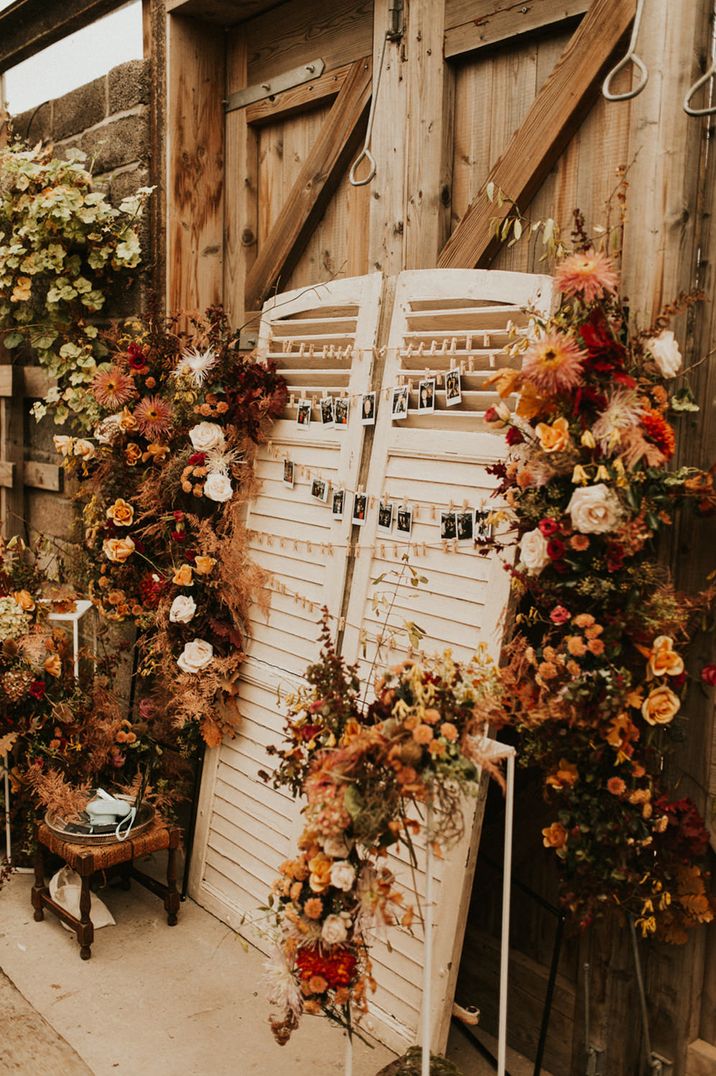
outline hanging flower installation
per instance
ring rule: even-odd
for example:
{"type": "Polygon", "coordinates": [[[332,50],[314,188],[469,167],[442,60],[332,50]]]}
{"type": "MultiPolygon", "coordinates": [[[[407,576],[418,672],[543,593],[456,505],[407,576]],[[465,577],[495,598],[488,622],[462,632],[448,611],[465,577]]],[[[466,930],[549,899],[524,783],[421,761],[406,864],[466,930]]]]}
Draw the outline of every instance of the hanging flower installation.
{"type": "Polygon", "coordinates": [[[241,510],[254,489],[252,462],[256,445],[285,404],[286,385],[270,366],[242,356],[221,312],[213,309],[186,334],[177,333],[174,323],[146,328],[134,321],[106,340],[110,360],[98,367],[90,387],[99,418],[91,438],[55,437],[67,471],[78,479],[83,521],[87,585],[91,596],[105,619],[135,622],[141,633],[142,710],[168,713],[176,729],[199,729],[206,743],[215,744],[235,725],[234,686],[242,658],[247,606],[259,597],[263,574],[248,560],[241,510]]]}
{"type": "Polygon", "coordinates": [[[466,666],[453,661],[450,654],[406,662],[377,678],[375,700],[364,713],[356,670],[345,666],[332,645],[328,614],[324,611],[321,660],[306,671],[307,686],[290,698],[285,747],[272,750],[281,760],[270,780],[306,798],[305,823],[297,857],[282,864],[269,901],[276,911],[277,949],[267,969],[272,1030],[278,1042],[285,1045],[303,1013],[324,1014],[351,1032],[367,1009],[367,990],[376,988],[371,974],[370,943],[394,924],[409,928],[414,916],[385,861],[388,847],[403,845],[415,864],[414,836],[422,830],[428,802],[432,820],[427,838],[438,850],[457,841],[463,830],[463,795],[477,792],[481,767],[495,773],[480,751],[479,740],[499,701],[499,683],[495,668],[483,650],[466,666]]]}
{"type": "MultiPolygon", "coordinates": [[[[686,499],[707,513],[716,507],[713,475],[689,468],[667,469],[676,447],[671,415],[682,408],[683,393],[671,394],[668,383],[681,371],[681,355],[665,316],[651,329],[629,338],[614,264],[591,245],[576,214],[576,250],[557,265],[556,284],[563,298],[550,320],[536,323],[537,339],[514,346],[522,368],[502,371],[492,379],[503,398],[520,393],[515,411],[504,402],[490,409],[486,419],[505,431],[511,455],[494,469],[518,527],[518,558],[512,574],[521,605],[503,674],[509,706],[505,714],[521,733],[522,758],[540,768],[555,820],[543,830],[544,845],[559,856],[564,902],[583,924],[610,908],[633,916],[644,934],[675,942],[685,940],[687,928],[714,918],[701,859],[707,848],[707,832],[691,802],[670,796],[663,772],[664,755],[683,730],[682,706],[688,682],[683,655],[698,615],[712,598],[711,592],[691,600],[675,593],[666,568],[656,560],[654,543],[686,499]]],[[[697,298],[688,295],[666,313],[673,316],[697,298]]]]}

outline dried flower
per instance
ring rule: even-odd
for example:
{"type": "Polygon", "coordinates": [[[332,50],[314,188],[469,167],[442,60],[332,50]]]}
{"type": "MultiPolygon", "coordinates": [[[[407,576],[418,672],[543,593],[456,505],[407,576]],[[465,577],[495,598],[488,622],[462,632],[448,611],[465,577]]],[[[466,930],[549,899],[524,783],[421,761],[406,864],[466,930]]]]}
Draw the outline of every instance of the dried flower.
{"type": "Polygon", "coordinates": [[[587,356],[578,346],[572,337],[555,333],[547,333],[535,342],[525,355],[523,366],[523,376],[530,381],[538,392],[548,396],[572,391],[583,382],[583,363],[587,356]]]}
{"type": "Polygon", "coordinates": [[[138,430],[149,439],[154,440],[168,434],[171,428],[172,420],[172,407],[158,395],[142,398],[134,411],[134,417],[138,430]]]}
{"type": "Polygon", "coordinates": [[[602,253],[591,249],[584,252],[579,252],[569,255],[555,269],[555,286],[566,296],[578,296],[586,303],[591,303],[615,292],[618,285],[618,276],[610,259],[602,253]]]}

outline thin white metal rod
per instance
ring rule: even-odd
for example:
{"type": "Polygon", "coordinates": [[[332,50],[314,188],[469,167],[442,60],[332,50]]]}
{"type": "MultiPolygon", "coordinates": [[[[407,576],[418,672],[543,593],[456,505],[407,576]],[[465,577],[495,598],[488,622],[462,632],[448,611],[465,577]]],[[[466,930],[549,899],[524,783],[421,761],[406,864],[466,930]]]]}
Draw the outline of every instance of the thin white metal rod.
{"type": "Polygon", "coordinates": [[[352,1036],[346,1032],[345,1066],[344,1067],[345,1076],[352,1076],[353,1072],[353,1047],[352,1036]]]}
{"type": "Polygon", "coordinates": [[[500,964],[499,1009],[498,1026],[498,1076],[505,1076],[506,1066],[507,1015],[508,989],[510,909],[514,791],[515,755],[513,751],[507,758],[506,771],[506,797],[503,866],[502,918],[500,964]]]}
{"type": "Polygon", "coordinates": [[[4,812],[6,857],[8,862],[12,862],[12,851],[10,821],[10,798],[9,775],[9,761],[8,756],[5,752],[2,757],[3,776],[4,812]]]}
{"type": "Polygon", "coordinates": [[[421,1076],[430,1076],[432,993],[433,945],[433,918],[434,910],[432,828],[432,803],[428,801],[426,829],[427,833],[426,889],[424,924],[423,983],[422,1035],[421,1076]]]}

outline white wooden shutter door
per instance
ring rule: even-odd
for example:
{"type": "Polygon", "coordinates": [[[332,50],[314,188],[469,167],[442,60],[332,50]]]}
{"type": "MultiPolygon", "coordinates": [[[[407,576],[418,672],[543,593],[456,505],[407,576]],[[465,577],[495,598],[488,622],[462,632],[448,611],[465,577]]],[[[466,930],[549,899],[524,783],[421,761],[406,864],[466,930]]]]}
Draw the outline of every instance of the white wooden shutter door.
{"type": "MultiPolygon", "coordinates": [[[[264,904],[280,863],[288,857],[300,828],[299,807],[285,791],[270,788],[258,778],[258,770],[273,768],[265,747],[281,742],[284,713],[276,692],[292,688],[319,651],[317,623],[324,603],[333,615],[339,615],[345,582],[346,551],[351,525],[348,510],[342,521],[332,518],[330,501],[324,504],[311,496],[312,477],[319,477],[335,488],[356,486],[364,432],[358,409],[359,395],[369,388],[382,285],[380,274],[333,282],[278,296],[265,305],[259,335],[258,358],[272,358],[289,384],[289,405],[272,430],[272,442],[258,451],[256,469],[261,488],[248,509],[251,556],[271,573],[268,618],[256,608],[250,624],[251,636],[241,674],[239,698],[242,719],[238,736],[207,754],[192,870],[192,894],[198,902],[235,927],[264,904]],[[350,398],[351,412],[346,428],[327,429],[320,423],[318,402],[325,394],[350,398]],[[314,402],[312,420],[308,427],[296,425],[297,406],[303,397],[314,402]],[[292,489],[283,482],[284,459],[294,463],[295,483],[292,489]]],[[[263,947],[263,939],[252,932],[252,939],[263,947]]]]}
{"type": "MultiPolygon", "coordinates": [[[[400,572],[403,553],[428,583],[415,589],[406,574],[398,588],[390,623],[412,620],[427,632],[420,648],[427,654],[450,647],[457,660],[468,660],[482,641],[496,659],[500,652],[502,615],[508,600],[509,577],[496,556],[481,557],[471,545],[440,541],[440,511],[499,507],[491,496],[497,481],[487,473],[487,466],[504,457],[504,438],[488,431],[483,412],[499,398],[483,384],[492,369],[517,362],[502,352],[508,341],[508,322],[528,331],[527,305],[545,313],[551,304],[552,282],[549,277],[481,270],[405,271],[398,278],[374,443],[366,492],[371,507],[359,535],[359,547],[348,608],[344,654],[348,660],[359,660],[363,679],[369,676],[386,609],[373,605],[377,590],[392,589],[390,576],[376,588],[370,581],[385,573],[400,572]],[[397,507],[406,504],[413,508],[413,531],[408,539],[393,530],[389,537],[378,532],[378,505],[383,498],[397,507]],[[410,386],[410,408],[405,421],[391,421],[391,390],[402,383],[410,386]],[[435,412],[418,413],[418,381],[433,376],[437,382],[435,412]],[[447,407],[445,376],[450,369],[462,367],[462,403],[447,407]]],[[[474,865],[474,851],[481,819],[467,818],[465,839],[435,871],[437,904],[435,911],[433,1049],[444,1046],[474,865]]],[[[421,1008],[423,953],[420,926],[412,936],[395,929],[390,936],[391,949],[378,944],[372,952],[379,986],[372,1006],[377,1035],[397,1049],[415,1040],[421,1008]]],[[[404,858],[391,855],[389,864],[409,892],[413,882],[404,858]]],[[[425,845],[418,847],[417,889],[425,901],[425,845]]],[[[407,654],[406,637],[382,658],[394,662],[407,654]]]]}

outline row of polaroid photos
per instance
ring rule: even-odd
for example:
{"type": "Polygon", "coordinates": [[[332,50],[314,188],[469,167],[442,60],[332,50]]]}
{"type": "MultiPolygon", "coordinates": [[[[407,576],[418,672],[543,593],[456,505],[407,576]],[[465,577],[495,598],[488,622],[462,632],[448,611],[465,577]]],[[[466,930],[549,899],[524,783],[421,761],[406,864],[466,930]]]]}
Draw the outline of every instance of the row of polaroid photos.
{"type": "MultiPolygon", "coordinates": [[[[348,425],[350,406],[350,398],[326,396],[317,400],[321,421],[323,428],[344,428],[348,425]]],[[[436,395],[436,377],[420,379],[418,386],[418,413],[431,413],[435,411],[436,395]]],[[[393,387],[391,401],[391,416],[393,421],[400,421],[408,417],[410,388],[407,384],[393,387]]],[[[462,400],[461,379],[461,370],[456,368],[449,371],[445,377],[445,387],[446,405],[450,407],[460,404],[462,400]]],[[[361,395],[360,415],[361,423],[366,426],[375,425],[377,406],[377,395],[374,391],[361,395]]],[[[296,424],[306,429],[311,422],[313,404],[310,399],[298,400],[297,407],[296,424]]]]}

